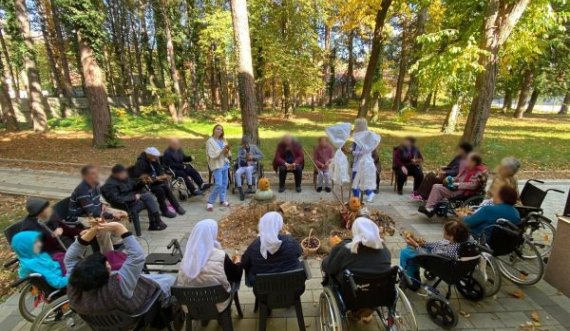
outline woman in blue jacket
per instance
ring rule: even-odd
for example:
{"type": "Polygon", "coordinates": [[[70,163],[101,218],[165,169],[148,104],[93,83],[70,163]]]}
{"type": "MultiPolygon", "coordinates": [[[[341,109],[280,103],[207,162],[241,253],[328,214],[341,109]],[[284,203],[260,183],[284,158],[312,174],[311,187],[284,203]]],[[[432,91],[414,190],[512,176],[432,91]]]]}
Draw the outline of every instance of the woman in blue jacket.
{"type": "Polygon", "coordinates": [[[25,278],[34,273],[42,275],[48,284],[55,289],[66,288],[69,277],[65,276],[59,263],[51,258],[49,254],[41,251],[43,244],[41,238],[41,233],[34,231],[23,231],[16,234],[12,240],[12,248],[17,255],[19,260],[19,278],[25,278]]]}

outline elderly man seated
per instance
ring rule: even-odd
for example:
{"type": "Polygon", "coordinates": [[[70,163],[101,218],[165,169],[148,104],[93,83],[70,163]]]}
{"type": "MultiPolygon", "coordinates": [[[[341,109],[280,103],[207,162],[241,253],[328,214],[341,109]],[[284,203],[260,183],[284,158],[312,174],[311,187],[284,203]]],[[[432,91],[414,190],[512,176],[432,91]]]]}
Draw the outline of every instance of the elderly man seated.
{"type": "Polygon", "coordinates": [[[172,218],[176,217],[175,213],[169,211],[167,201],[169,202],[179,215],[185,214],[185,210],[181,206],[171,191],[168,183],[169,177],[165,174],[163,169],[159,162],[160,152],[154,147],[149,147],[139,155],[133,169],[133,175],[137,178],[149,185],[151,191],[156,197],[163,217],[172,218]]]}
{"type": "Polygon", "coordinates": [[[294,175],[296,191],[301,192],[301,187],[302,173],[304,166],[304,155],[302,146],[289,134],[286,134],[278,145],[275,154],[273,162],[273,168],[279,175],[279,192],[285,192],[285,182],[287,173],[292,172],[294,175]]]}
{"type": "Polygon", "coordinates": [[[170,138],[168,148],[164,151],[163,158],[163,164],[172,169],[177,177],[183,178],[189,191],[196,196],[203,195],[203,190],[209,189],[210,184],[205,183],[198,171],[189,164],[193,159],[193,157],[185,154],[181,146],[179,139],[175,138],[170,138]]]}

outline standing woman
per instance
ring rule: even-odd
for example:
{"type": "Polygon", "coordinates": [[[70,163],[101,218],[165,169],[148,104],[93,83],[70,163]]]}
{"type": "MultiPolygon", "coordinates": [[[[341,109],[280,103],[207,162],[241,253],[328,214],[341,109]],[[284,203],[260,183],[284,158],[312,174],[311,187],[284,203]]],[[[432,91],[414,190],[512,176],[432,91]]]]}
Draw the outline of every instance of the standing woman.
{"type": "Polygon", "coordinates": [[[208,199],[207,210],[209,211],[213,211],[213,206],[219,195],[219,201],[223,206],[228,207],[230,203],[226,200],[226,196],[228,183],[229,157],[231,156],[231,152],[229,146],[224,138],[224,132],[223,127],[219,124],[214,126],[212,135],[208,140],[206,144],[206,150],[208,165],[210,170],[214,178],[215,183],[208,199]]]}

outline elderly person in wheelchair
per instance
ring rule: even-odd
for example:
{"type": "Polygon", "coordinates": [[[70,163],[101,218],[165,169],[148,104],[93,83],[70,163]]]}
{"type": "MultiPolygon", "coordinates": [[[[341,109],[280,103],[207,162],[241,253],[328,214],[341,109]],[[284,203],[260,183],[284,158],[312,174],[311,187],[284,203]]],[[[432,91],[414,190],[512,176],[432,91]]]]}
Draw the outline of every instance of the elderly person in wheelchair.
{"type": "Polygon", "coordinates": [[[263,154],[256,144],[251,143],[249,137],[243,136],[241,141],[241,145],[238,150],[235,174],[235,184],[239,192],[240,198],[243,202],[245,198],[245,194],[250,194],[255,193],[254,184],[254,174],[258,171],[259,161],[263,158],[263,154]],[[248,187],[244,194],[242,186],[242,176],[245,175],[248,187]]]}

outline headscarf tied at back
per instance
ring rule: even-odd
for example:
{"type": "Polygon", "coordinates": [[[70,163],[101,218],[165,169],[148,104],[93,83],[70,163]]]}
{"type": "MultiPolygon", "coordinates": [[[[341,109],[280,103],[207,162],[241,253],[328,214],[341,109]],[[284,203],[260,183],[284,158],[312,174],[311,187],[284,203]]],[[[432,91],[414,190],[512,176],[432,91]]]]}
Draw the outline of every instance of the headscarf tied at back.
{"type": "Polygon", "coordinates": [[[210,219],[206,219],[197,223],[194,227],[188,240],[184,256],[181,265],[181,270],[191,279],[196,278],[206,264],[212,253],[215,248],[221,248],[221,244],[217,241],[218,229],[217,221],[210,219]]]}
{"type": "Polygon", "coordinates": [[[279,234],[283,227],[283,217],[277,212],[268,212],[261,217],[258,227],[259,231],[260,243],[260,252],[264,259],[268,259],[268,253],[273,254],[277,252],[281,246],[282,242],[279,238],[279,234]]]}
{"type": "Polygon", "coordinates": [[[352,241],[347,245],[353,254],[357,254],[359,245],[361,244],[364,246],[374,249],[379,249],[383,247],[383,241],[380,236],[380,230],[378,226],[371,220],[365,217],[358,217],[354,222],[351,229],[353,237],[352,241]]]}
{"type": "Polygon", "coordinates": [[[350,136],[351,127],[350,123],[342,123],[325,128],[326,132],[330,140],[337,150],[336,151],[331,164],[331,178],[333,182],[342,184],[350,182],[349,169],[349,165],[347,157],[342,151],[342,148],[350,136]]]}

